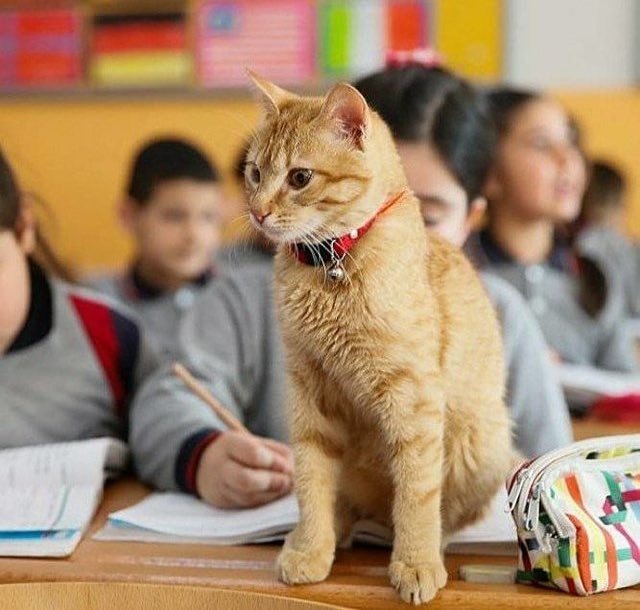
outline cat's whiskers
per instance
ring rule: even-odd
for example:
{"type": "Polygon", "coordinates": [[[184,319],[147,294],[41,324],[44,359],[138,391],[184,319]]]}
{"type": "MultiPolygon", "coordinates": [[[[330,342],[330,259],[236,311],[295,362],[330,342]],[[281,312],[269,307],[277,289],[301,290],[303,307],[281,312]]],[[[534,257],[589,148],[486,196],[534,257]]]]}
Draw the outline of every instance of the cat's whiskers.
{"type": "Polygon", "coordinates": [[[305,238],[310,238],[314,241],[304,241],[318,255],[323,267],[325,284],[328,277],[328,273],[329,269],[325,263],[321,255],[320,249],[331,256],[333,253],[331,247],[326,243],[336,238],[335,233],[327,229],[323,223],[320,226],[306,229],[305,234],[305,238]]]}
{"type": "Polygon", "coordinates": [[[295,241],[293,242],[286,242],[285,244],[288,248],[293,247],[294,250],[297,258],[299,255],[298,245],[295,241]]]}
{"type": "MultiPolygon", "coordinates": [[[[327,241],[337,240],[336,234],[332,231],[327,230],[324,225],[320,225],[316,230],[316,235],[322,236],[319,244],[322,248],[332,256],[332,259],[337,256],[331,247],[326,245],[327,241]],[[326,238],[326,233],[329,233],[330,237],[326,238]],[[323,232],[320,233],[321,228],[323,232]]],[[[344,269],[344,276],[346,280],[348,280],[349,284],[352,284],[351,279],[348,274],[346,269],[344,269]]],[[[328,277],[328,270],[325,270],[325,284],[328,277]]],[[[342,263],[342,259],[340,259],[340,264],[342,263]]],[[[344,259],[344,255],[342,258],[344,259]]]]}
{"type": "MultiPolygon", "coordinates": [[[[357,261],[349,251],[346,251],[343,256],[343,260],[348,259],[352,262],[356,273],[362,275],[362,270],[360,266],[357,261]]],[[[320,225],[322,229],[327,232],[331,235],[331,239],[339,239],[338,235],[333,231],[329,229],[323,225],[320,225]]],[[[352,279],[346,268],[343,265],[345,275],[345,279],[347,279],[350,285],[354,285],[352,279]]]]}
{"type": "Polygon", "coordinates": [[[319,248],[321,247],[322,241],[314,228],[304,227],[299,230],[304,236],[299,241],[312,251],[314,255],[320,262],[323,269],[325,282],[326,280],[328,270],[323,259],[319,248]]]}
{"type": "Polygon", "coordinates": [[[244,212],[229,221],[229,226],[242,221],[240,225],[237,239],[235,239],[233,243],[229,244],[230,251],[229,258],[231,262],[239,260],[240,253],[248,252],[251,250],[254,239],[254,230],[250,223],[249,212],[244,212]]]}

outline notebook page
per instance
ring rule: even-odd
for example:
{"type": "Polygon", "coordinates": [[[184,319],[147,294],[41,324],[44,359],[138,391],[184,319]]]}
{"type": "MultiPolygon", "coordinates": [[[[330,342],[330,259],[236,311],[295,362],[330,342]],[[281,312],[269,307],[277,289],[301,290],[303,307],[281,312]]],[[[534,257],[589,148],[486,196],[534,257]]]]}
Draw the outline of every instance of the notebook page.
{"type": "Polygon", "coordinates": [[[0,492],[0,533],[60,530],[83,529],[91,519],[101,495],[102,483],[98,485],[62,486],[39,486],[17,487],[0,492]]]}
{"type": "Polygon", "coordinates": [[[0,490],[33,485],[43,485],[54,487],[76,484],[103,485],[105,463],[123,468],[126,462],[126,446],[120,441],[108,438],[90,439],[90,440],[32,446],[0,450],[0,490]]]}
{"type": "Polygon", "coordinates": [[[168,492],[151,494],[148,498],[131,507],[111,514],[109,520],[116,523],[121,523],[171,535],[194,538],[200,537],[207,538],[246,537],[247,542],[258,534],[266,535],[271,531],[281,531],[292,528],[297,522],[299,517],[297,501],[293,495],[289,495],[273,502],[256,508],[226,510],[217,508],[186,494],[168,492]]]}
{"type": "MultiPolygon", "coordinates": [[[[217,509],[191,496],[177,493],[154,493],[138,504],[110,515],[107,525],[95,536],[99,540],[133,540],[151,542],[201,542],[207,544],[238,544],[262,541],[274,533],[277,539],[281,539],[283,533],[293,528],[300,517],[295,498],[291,495],[264,506],[252,509],[228,510],[217,509]]],[[[516,534],[511,516],[503,511],[507,500],[506,491],[501,489],[494,499],[485,519],[457,533],[450,542],[452,552],[483,553],[491,544],[500,546],[498,554],[508,554],[515,549],[516,534]]],[[[392,531],[379,524],[366,520],[357,522],[352,533],[352,540],[379,545],[390,546],[392,531]]]]}
{"type": "Polygon", "coordinates": [[[449,542],[453,544],[476,543],[496,543],[511,542],[516,543],[517,536],[514,522],[510,513],[505,511],[508,500],[505,487],[501,487],[499,493],[493,498],[491,506],[482,520],[465,528],[454,534],[449,542]]]}
{"type": "MultiPolygon", "coordinates": [[[[483,519],[455,533],[448,542],[447,551],[451,552],[472,554],[483,553],[488,550],[488,545],[495,545],[494,550],[500,550],[488,554],[508,554],[515,549],[517,536],[515,526],[511,515],[504,510],[507,503],[507,496],[505,488],[500,488],[483,519]]],[[[391,529],[383,525],[367,520],[355,522],[350,540],[383,546],[390,546],[393,534],[391,529]]]]}
{"type": "Polygon", "coordinates": [[[0,450],[0,532],[7,534],[11,532],[41,531],[71,529],[84,529],[91,519],[101,495],[103,484],[105,463],[122,467],[126,464],[127,449],[123,442],[114,439],[103,438],[72,442],[0,450]]]}

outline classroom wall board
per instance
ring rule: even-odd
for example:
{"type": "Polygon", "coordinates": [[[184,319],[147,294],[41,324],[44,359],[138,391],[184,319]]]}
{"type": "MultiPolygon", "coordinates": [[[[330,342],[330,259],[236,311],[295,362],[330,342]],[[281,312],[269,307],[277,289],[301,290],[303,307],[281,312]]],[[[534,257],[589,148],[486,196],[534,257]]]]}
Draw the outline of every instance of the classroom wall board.
{"type": "Polygon", "coordinates": [[[506,40],[504,77],[509,82],[520,86],[546,88],[571,87],[584,88],[628,86],[636,81],[638,22],[636,15],[639,3],[634,0],[505,0],[505,32],[506,40]]]}

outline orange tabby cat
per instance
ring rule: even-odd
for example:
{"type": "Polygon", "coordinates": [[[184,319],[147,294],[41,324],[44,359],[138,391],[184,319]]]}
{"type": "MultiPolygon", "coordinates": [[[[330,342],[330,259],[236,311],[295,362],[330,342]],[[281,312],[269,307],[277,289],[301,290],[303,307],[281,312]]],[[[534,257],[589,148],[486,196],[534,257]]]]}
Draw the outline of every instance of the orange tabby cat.
{"type": "Polygon", "coordinates": [[[246,178],[252,222],[279,245],[275,268],[278,306],[287,359],[291,437],[296,461],[296,490],[301,512],[300,523],[287,539],[278,561],[279,577],[286,583],[318,582],[328,577],[337,544],[357,518],[371,518],[393,526],[394,542],[389,570],[391,581],[406,602],[421,603],[430,600],[447,580],[442,558],[443,537],[478,518],[503,481],[511,464],[510,422],[503,400],[504,379],[500,334],[494,311],[474,271],[462,254],[440,238],[426,236],[416,198],[410,193],[388,128],[352,86],[337,84],[325,99],[298,97],[253,75],[267,113],[247,156],[246,178]]]}

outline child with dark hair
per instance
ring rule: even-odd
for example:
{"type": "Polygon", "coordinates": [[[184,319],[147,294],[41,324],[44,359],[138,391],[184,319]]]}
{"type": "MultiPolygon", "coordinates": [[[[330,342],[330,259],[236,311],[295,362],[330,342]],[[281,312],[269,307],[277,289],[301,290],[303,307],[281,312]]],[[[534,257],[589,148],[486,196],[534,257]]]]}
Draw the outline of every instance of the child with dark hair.
{"type": "Polygon", "coordinates": [[[640,317],[640,247],[627,236],[625,229],[627,185],[625,175],[612,164],[602,160],[596,160],[591,163],[589,180],[582,204],[582,210],[577,223],[578,231],[575,240],[575,248],[583,255],[595,260],[604,271],[609,284],[621,283],[625,298],[625,315],[635,318],[640,317]]]}
{"type": "Polygon", "coordinates": [[[468,83],[442,68],[410,64],[386,69],[357,81],[354,85],[390,127],[410,185],[421,202],[425,226],[437,228],[439,233],[458,245],[462,244],[469,232],[482,218],[486,205],[482,191],[493,152],[495,136],[483,97],[468,83]],[[424,174],[435,168],[443,169],[455,182],[458,196],[439,197],[429,190],[430,179],[424,174]]]}
{"type": "Polygon", "coordinates": [[[117,298],[131,307],[139,314],[155,347],[167,354],[171,354],[180,318],[191,305],[202,287],[215,275],[214,260],[221,238],[221,220],[223,199],[218,170],[205,154],[189,142],[175,138],[164,138],[149,141],[137,152],[132,163],[126,194],[120,210],[122,222],[134,239],[134,252],[132,264],[124,274],[91,282],[93,287],[117,298]]]}
{"type": "Polygon", "coordinates": [[[625,221],[625,201],[627,186],[625,177],[621,171],[612,164],[602,160],[593,160],[590,166],[589,179],[582,203],[582,207],[579,219],[582,225],[589,226],[597,225],[608,227],[620,232],[624,231],[625,221]]]}
{"type": "Polygon", "coordinates": [[[20,191],[13,173],[5,157],[0,154],[0,312],[0,448],[64,441],[103,436],[125,437],[128,429],[128,406],[137,385],[155,365],[155,359],[146,348],[139,326],[122,308],[90,291],[73,287],[49,274],[36,257],[41,246],[31,206],[20,191]]]}
{"type": "Polygon", "coordinates": [[[472,242],[472,254],[482,265],[509,282],[522,294],[536,316],[550,346],[562,361],[624,371],[635,370],[636,362],[633,345],[622,324],[623,296],[619,286],[608,281],[596,260],[584,255],[578,256],[557,230],[575,220],[579,212],[586,179],[586,163],[577,141],[575,125],[562,107],[551,99],[538,93],[500,88],[489,95],[490,108],[498,134],[497,152],[485,189],[489,204],[488,224],[472,242]]]}
{"type": "MultiPolygon", "coordinates": [[[[482,217],[486,207],[483,190],[492,161],[495,142],[495,132],[485,98],[470,84],[444,69],[410,63],[390,68],[362,79],[355,84],[370,105],[381,115],[392,131],[409,184],[420,201],[426,227],[461,246],[482,217]]],[[[505,282],[484,272],[481,277],[496,308],[501,322],[508,373],[507,398],[515,424],[515,444],[525,455],[534,455],[570,442],[571,436],[567,407],[553,372],[546,345],[537,323],[518,293],[505,282]]]]}

